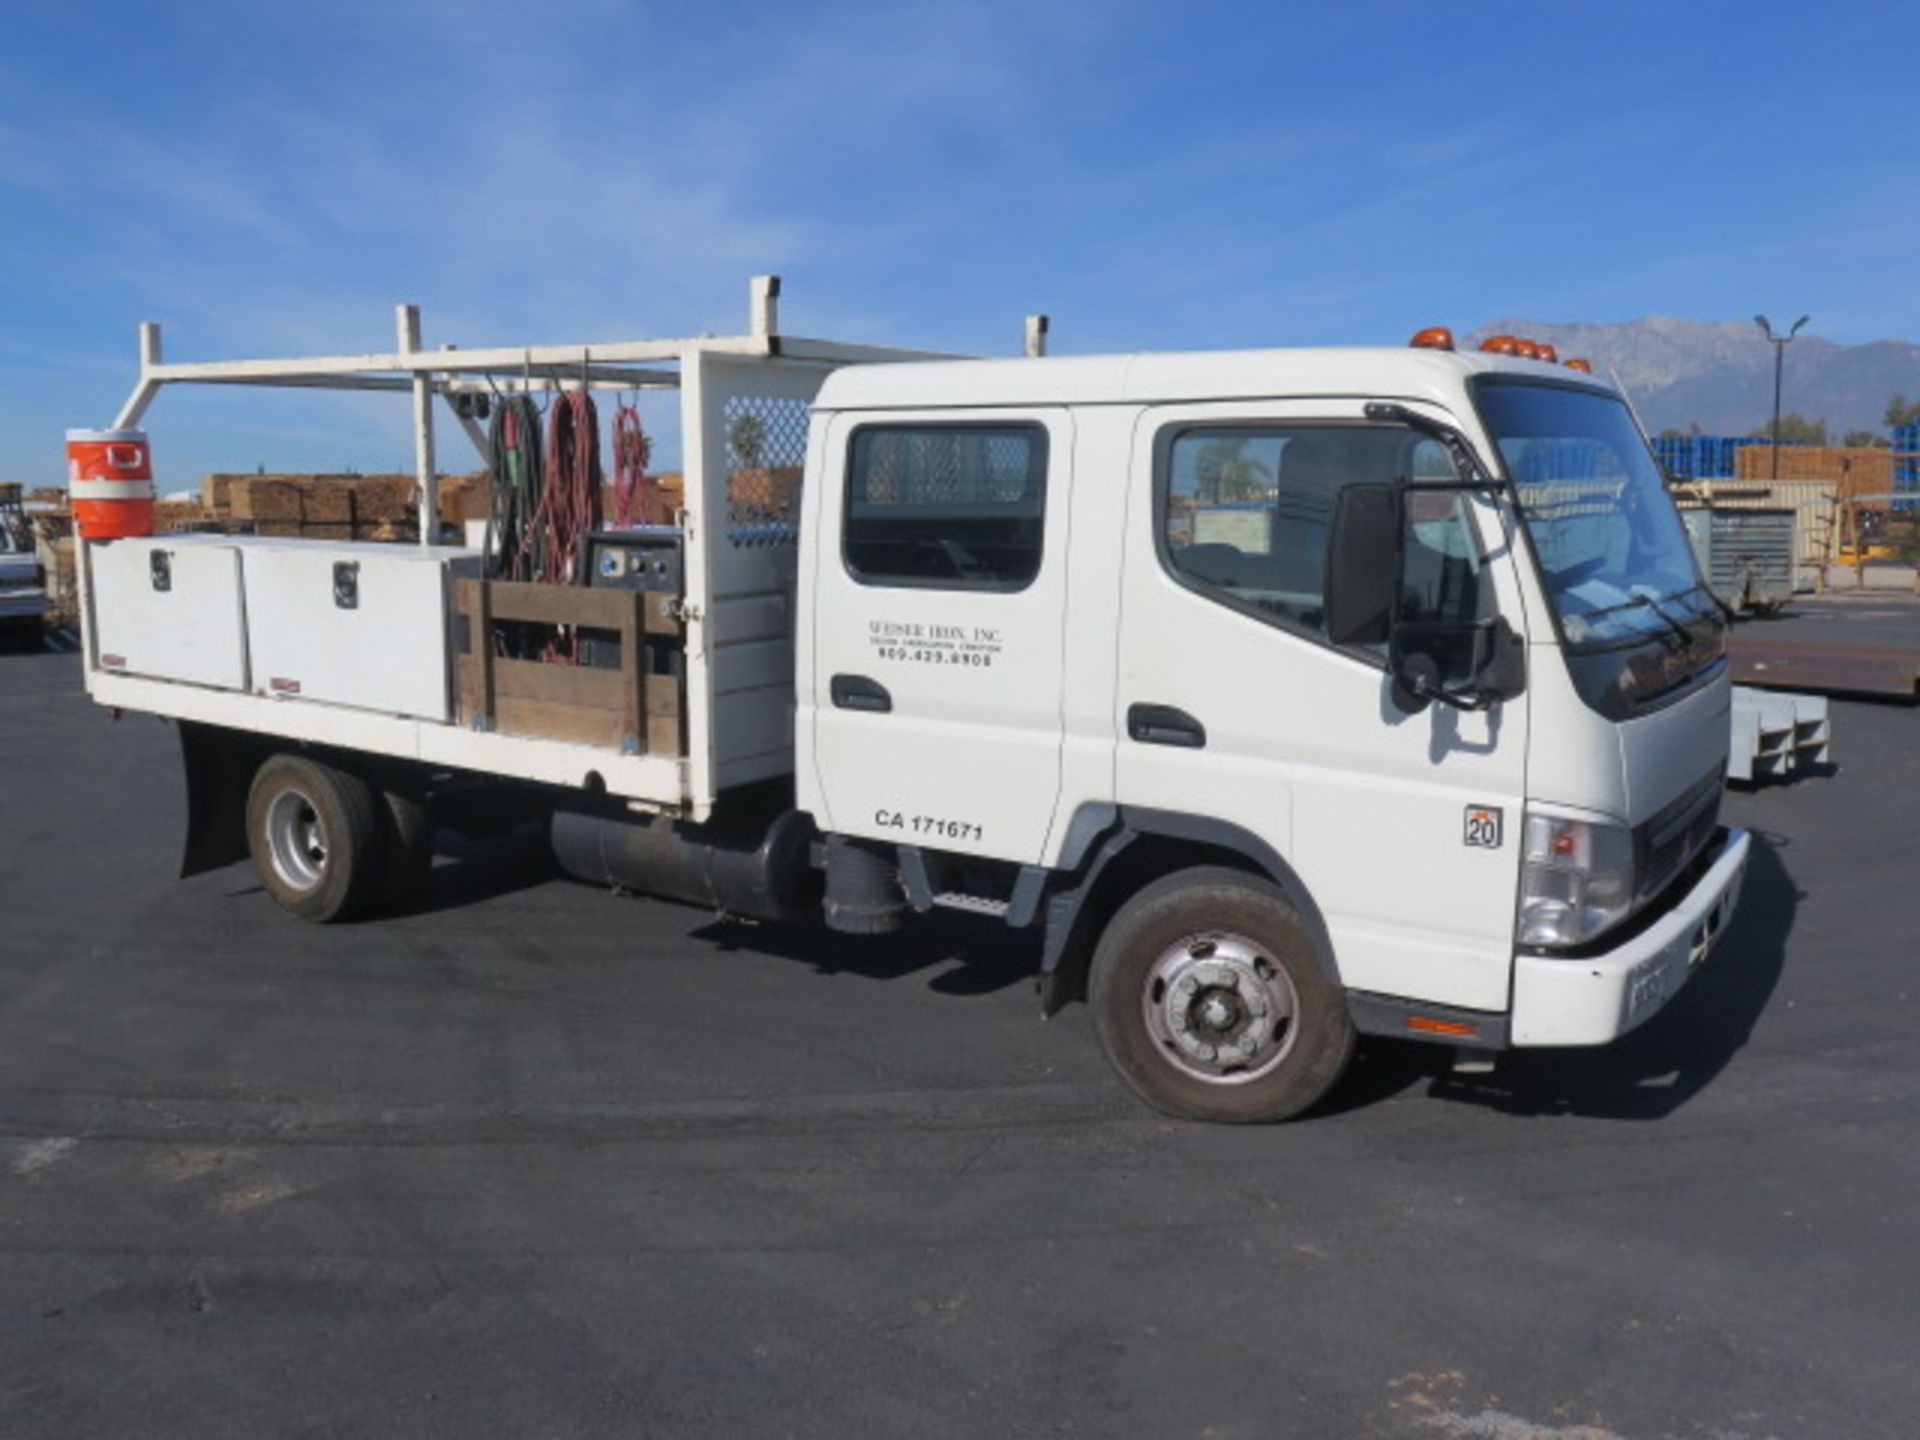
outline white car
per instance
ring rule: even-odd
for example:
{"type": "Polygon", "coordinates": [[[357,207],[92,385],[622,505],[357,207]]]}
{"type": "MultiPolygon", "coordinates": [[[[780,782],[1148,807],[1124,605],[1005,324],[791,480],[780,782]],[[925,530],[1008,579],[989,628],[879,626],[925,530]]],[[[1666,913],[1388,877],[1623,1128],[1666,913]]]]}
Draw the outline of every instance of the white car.
{"type": "Polygon", "coordinates": [[[29,537],[17,533],[0,521],[0,634],[22,639],[32,648],[38,648],[42,642],[48,599],[45,570],[36,557],[29,537]]]}

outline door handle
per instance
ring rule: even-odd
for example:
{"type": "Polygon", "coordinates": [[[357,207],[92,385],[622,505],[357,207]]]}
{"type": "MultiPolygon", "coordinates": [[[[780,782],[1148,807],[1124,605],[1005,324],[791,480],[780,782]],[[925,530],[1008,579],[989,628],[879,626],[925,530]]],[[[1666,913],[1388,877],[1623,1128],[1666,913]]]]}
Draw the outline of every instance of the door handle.
{"type": "Polygon", "coordinates": [[[830,694],[833,705],[838,708],[879,713],[890,713],[892,709],[891,695],[884,686],[863,675],[835,674],[830,680],[830,694]]]}
{"type": "Polygon", "coordinates": [[[1130,738],[1138,743],[1166,745],[1181,748],[1204,748],[1206,741],[1205,728],[1199,720],[1181,709],[1165,705],[1137,703],[1130,706],[1127,713],[1127,727],[1130,738]]]}

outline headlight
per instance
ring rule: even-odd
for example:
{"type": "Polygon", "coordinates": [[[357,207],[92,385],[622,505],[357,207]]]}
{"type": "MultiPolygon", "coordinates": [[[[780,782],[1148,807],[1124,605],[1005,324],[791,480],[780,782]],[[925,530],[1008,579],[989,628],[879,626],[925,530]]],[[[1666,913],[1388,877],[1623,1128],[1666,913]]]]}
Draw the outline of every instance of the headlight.
{"type": "Polygon", "coordinates": [[[1529,813],[1525,821],[1520,900],[1516,931],[1517,941],[1527,945],[1557,947],[1576,945],[1594,937],[1626,917],[1632,903],[1632,840],[1626,827],[1605,822],[1574,820],[1529,813]]]}

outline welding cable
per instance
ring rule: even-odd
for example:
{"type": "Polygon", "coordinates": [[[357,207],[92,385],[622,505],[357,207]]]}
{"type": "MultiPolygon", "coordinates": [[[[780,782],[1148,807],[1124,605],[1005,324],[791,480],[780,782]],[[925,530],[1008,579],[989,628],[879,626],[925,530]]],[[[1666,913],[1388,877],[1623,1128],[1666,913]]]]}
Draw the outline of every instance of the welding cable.
{"type": "Polygon", "coordinates": [[[541,429],[539,412],[530,396],[522,394],[502,397],[494,412],[489,435],[489,499],[488,526],[484,548],[486,572],[490,578],[522,581],[531,579],[531,545],[535,504],[542,487],[541,429]]]}
{"type": "Polygon", "coordinates": [[[655,519],[645,471],[650,443],[644,432],[639,411],[633,405],[622,405],[616,411],[613,428],[614,476],[612,491],[615,525],[621,528],[653,523],[655,519]]]}
{"type": "Polygon", "coordinates": [[[560,396],[549,419],[546,440],[546,465],[534,524],[537,532],[535,578],[547,583],[578,584],[586,577],[578,574],[580,539],[601,524],[601,490],[604,483],[596,407],[589,392],[578,390],[560,396]]]}

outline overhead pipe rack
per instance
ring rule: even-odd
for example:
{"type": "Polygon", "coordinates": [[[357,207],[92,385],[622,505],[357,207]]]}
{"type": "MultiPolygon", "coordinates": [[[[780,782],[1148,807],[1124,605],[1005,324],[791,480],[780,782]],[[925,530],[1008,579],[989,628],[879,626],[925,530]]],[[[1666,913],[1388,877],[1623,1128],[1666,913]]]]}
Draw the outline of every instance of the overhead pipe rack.
{"type": "Polygon", "coordinates": [[[583,387],[602,390],[680,389],[685,362],[700,354],[748,358],[763,357],[828,366],[883,361],[962,358],[951,354],[785,336],[778,331],[779,276],[756,276],[750,282],[749,330],[746,335],[511,347],[425,349],[418,305],[396,305],[396,347],[392,352],[295,358],[177,363],[164,360],[161,325],[149,321],[138,326],[140,371],[136,384],[113,421],[115,429],[137,426],[163,386],[174,384],[219,384],[410,393],[413,398],[415,464],[418,482],[421,544],[431,544],[437,529],[437,488],[432,397],[441,395],[485,464],[491,459],[486,431],[454,406],[458,396],[583,387]]]}

